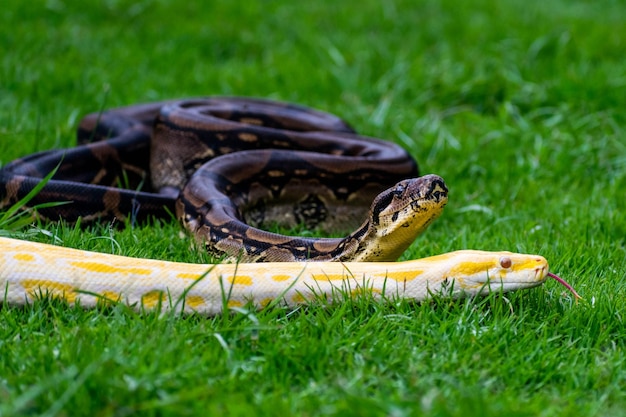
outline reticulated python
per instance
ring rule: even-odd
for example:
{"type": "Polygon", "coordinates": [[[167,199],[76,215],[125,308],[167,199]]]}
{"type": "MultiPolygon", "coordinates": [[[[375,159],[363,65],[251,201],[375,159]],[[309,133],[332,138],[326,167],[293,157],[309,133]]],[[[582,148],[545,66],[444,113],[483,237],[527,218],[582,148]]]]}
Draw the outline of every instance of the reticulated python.
{"type": "Polygon", "coordinates": [[[320,295],[333,299],[337,289],[366,290],[382,297],[402,296],[419,300],[443,291],[450,295],[483,293],[492,289],[507,291],[540,285],[549,275],[547,262],[541,256],[472,251],[462,251],[409,262],[392,263],[441,212],[447,202],[447,189],[443,180],[435,175],[417,176],[417,164],[403,149],[391,143],[357,135],[345,122],[333,115],[294,105],[249,98],[212,98],[172,101],[120,108],[86,116],[78,128],[79,147],[43,152],[14,161],[0,170],[0,208],[17,203],[51,171],[57,169],[55,175],[28,205],[65,201],[71,203],[39,209],[37,214],[44,219],[74,221],[125,219],[140,221],[151,216],[164,217],[173,212],[209,251],[239,261],[238,265],[193,265],[117,257],[0,238],[0,281],[7,301],[21,304],[41,290],[87,305],[95,304],[95,295],[150,307],[167,295],[189,310],[211,313],[222,311],[225,302],[232,306],[252,302],[257,308],[279,298],[291,306],[320,295]],[[275,223],[288,226],[302,225],[327,231],[357,228],[345,238],[308,238],[278,235],[257,227],[275,223]]]}

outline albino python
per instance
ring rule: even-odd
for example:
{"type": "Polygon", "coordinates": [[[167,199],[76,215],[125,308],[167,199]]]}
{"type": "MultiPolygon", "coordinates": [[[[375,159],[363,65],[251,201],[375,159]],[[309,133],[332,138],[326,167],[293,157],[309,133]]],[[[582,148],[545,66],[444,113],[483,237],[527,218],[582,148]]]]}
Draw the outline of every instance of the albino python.
{"type": "Polygon", "coordinates": [[[66,204],[37,208],[37,215],[44,219],[86,223],[95,220],[141,221],[151,217],[165,217],[173,213],[208,251],[238,262],[234,264],[197,265],[106,255],[0,237],[0,283],[6,303],[21,304],[44,292],[88,307],[100,299],[119,300],[134,306],[174,308],[216,315],[227,308],[252,303],[257,309],[277,299],[290,307],[320,296],[333,300],[340,294],[366,291],[381,298],[406,297],[422,301],[433,293],[454,296],[528,288],[541,284],[551,275],[578,296],[568,284],[548,271],[547,261],[541,256],[498,252],[460,251],[408,262],[394,262],[424,229],[441,214],[449,193],[443,180],[435,175],[418,176],[417,164],[403,149],[389,142],[357,135],[343,120],[326,113],[294,105],[250,98],[210,98],[172,101],[125,107],[86,116],[78,127],[78,147],[39,153],[9,163],[0,170],[0,208],[17,204],[31,192],[46,174],[56,169],[55,175],[23,208],[27,210],[49,202],[70,202],[66,204]],[[267,232],[258,227],[275,224],[332,230],[357,228],[345,238],[304,238],[267,232]]]}

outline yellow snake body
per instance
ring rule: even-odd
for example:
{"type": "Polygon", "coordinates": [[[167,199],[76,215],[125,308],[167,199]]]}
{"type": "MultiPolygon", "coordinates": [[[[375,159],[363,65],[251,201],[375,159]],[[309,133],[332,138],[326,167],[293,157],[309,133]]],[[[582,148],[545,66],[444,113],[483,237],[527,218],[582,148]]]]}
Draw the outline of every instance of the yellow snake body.
{"type": "Polygon", "coordinates": [[[392,299],[405,298],[422,301],[436,294],[453,297],[484,294],[493,291],[508,291],[529,288],[542,284],[548,276],[548,263],[542,256],[503,252],[491,252],[464,250],[416,260],[401,262],[300,262],[221,264],[191,264],[117,256],[7,238],[0,238],[0,284],[2,301],[14,305],[22,305],[42,295],[58,297],[85,307],[94,307],[100,300],[119,301],[138,309],[160,308],[211,315],[223,313],[226,308],[252,306],[257,309],[274,302],[292,308],[320,298],[333,302],[357,294],[370,294],[376,298],[392,299]]]}

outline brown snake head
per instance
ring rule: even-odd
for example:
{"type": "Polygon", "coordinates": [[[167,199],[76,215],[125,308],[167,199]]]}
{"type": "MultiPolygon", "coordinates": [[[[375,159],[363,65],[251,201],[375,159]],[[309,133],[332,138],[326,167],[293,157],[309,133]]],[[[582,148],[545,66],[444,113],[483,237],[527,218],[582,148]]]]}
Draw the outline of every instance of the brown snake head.
{"type": "Polygon", "coordinates": [[[375,198],[371,206],[370,219],[354,235],[365,232],[354,260],[373,261],[395,261],[414,240],[420,234],[441,214],[448,200],[448,190],[443,179],[436,175],[431,174],[417,178],[407,179],[384,191],[375,198]]]}

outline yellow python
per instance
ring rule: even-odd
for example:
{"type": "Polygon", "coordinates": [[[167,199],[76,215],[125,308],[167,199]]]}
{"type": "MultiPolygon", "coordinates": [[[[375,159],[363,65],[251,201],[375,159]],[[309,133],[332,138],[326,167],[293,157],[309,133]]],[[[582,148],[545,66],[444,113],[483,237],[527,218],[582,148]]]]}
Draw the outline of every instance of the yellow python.
{"type": "Polygon", "coordinates": [[[292,307],[322,298],[332,302],[356,294],[372,294],[376,299],[390,300],[405,298],[421,301],[435,295],[455,297],[485,294],[491,291],[504,292],[529,288],[541,285],[549,275],[560,281],[578,297],[569,286],[557,277],[549,273],[546,259],[537,255],[464,250],[416,260],[401,262],[292,262],[201,265],[133,258],[78,250],[0,237],[0,284],[2,300],[13,305],[25,304],[42,294],[58,297],[85,307],[94,307],[99,300],[119,301],[137,308],[160,308],[211,315],[223,313],[227,308],[249,306],[261,308],[275,301],[280,305],[292,307]]]}

